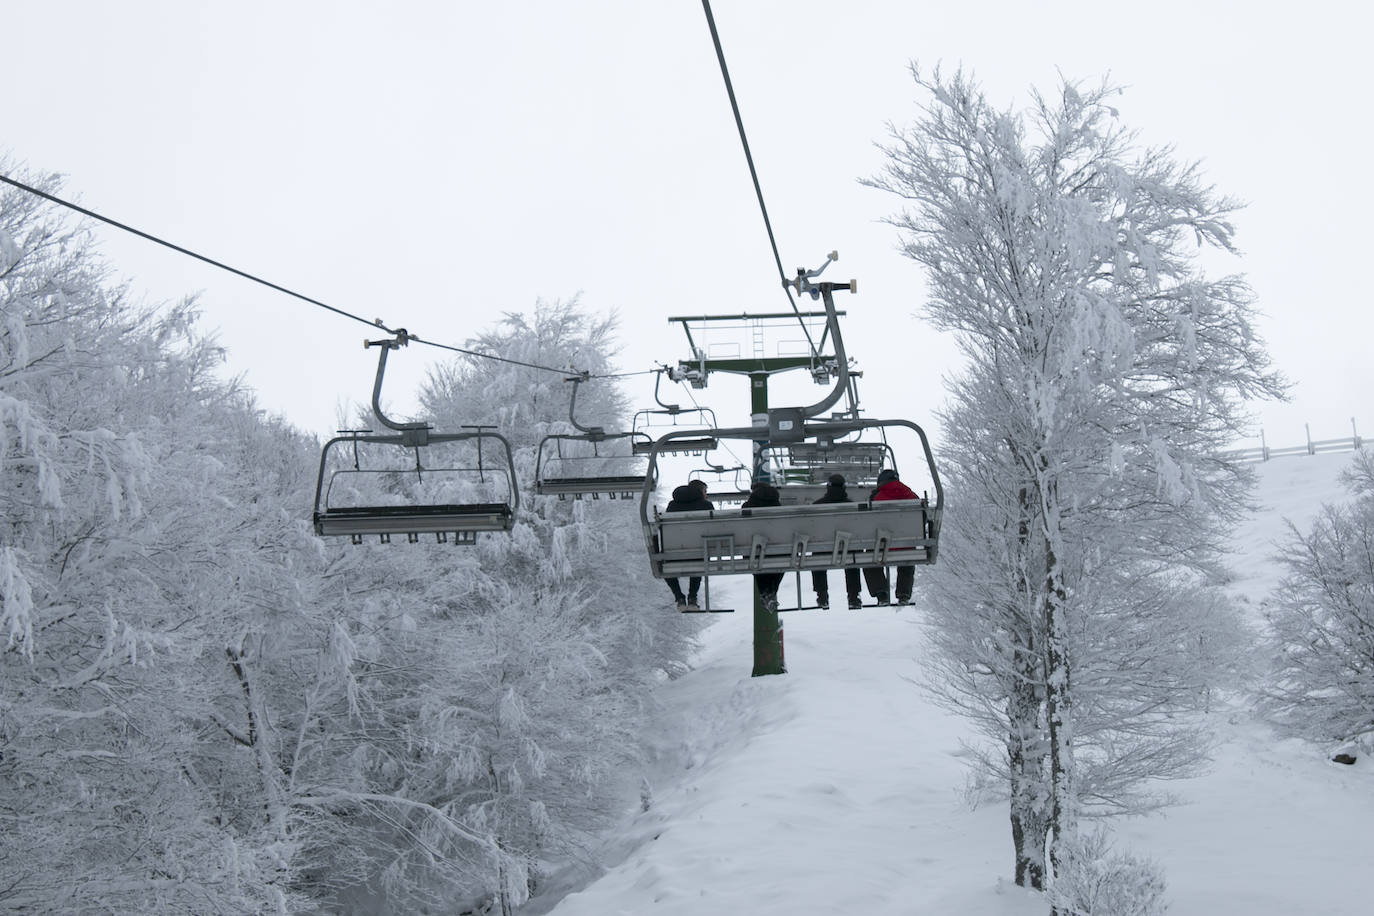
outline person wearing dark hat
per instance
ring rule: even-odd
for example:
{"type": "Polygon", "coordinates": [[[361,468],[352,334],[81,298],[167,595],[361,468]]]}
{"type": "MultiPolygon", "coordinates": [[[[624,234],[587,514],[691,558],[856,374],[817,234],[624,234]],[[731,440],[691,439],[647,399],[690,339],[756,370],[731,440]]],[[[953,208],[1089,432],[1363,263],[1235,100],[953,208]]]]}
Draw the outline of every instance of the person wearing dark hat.
{"type": "MultiPolygon", "coordinates": [[[[885,469],[877,476],[877,486],[870,497],[873,502],[889,500],[912,500],[921,498],[900,480],[896,471],[892,469],[885,469]]],[[[871,595],[876,598],[879,605],[887,605],[891,603],[886,571],[882,566],[864,567],[863,575],[871,595]]],[[[899,605],[910,604],[914,585],[915,564],[897,565],[896,586],[896,598],[899,605]]]]}
{"type": "MultiPolygon", "coordinates": [[[[756,587],[766,610],[775,611],[778,607],[777,593],[784,578],[784,573],[756,573],[754,577],[756,587]]],[[[750,496],[741,505],[741,509],[775,506],[781,505],[779,492],[776,488],[765,482],[759,481],[752,484],[750,496]]]]}
{"type": "MultiPolygon", "coordinates": [[[[700,479],[693,479],[686,484],[673,489],[672,499],[665,508],[665,512],[701,511],[714,509],[713,505],[706,497],[708,488],[706,482],[700,479]]],[[[679,578],[670,576],[665,581],[673,595],[680,611],[699,610],[698,596],[700,584],[702,580],[700,576],[689,576],[688,592],[684,596],[679,578]]]]}
{"type": "MultiPolygon", "coordinates": [[[[840,474],[833,474],[828,479],[826,490],[822,496],[814,501],[818,504],[831,503],[848,503],[852,502],[847,492],[845,477],[840,474]]],[[[844,568],[845,582],[849,608],[853,609],[862,607],[861,589],[861,575],[858,567],[844,568]]],[[[812,570],[812,580],[818,608],[829,608],[828,570],[812,570]]]]}

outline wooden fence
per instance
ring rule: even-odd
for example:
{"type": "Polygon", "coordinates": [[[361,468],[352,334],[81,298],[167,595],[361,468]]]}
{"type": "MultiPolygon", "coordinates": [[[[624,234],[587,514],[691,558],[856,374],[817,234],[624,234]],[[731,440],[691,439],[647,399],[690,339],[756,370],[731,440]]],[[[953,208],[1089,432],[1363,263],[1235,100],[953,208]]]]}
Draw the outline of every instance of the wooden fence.
{"type": "Polygon", "coordinates": [[[1260,432],[1261,446],[1230,451],[1228,454],[1242,461],[1267,461],[1275,458],[1299,455],[1314,455],[1319,453],[1358,450],[1365,444],[1365,440],[1360,436],[1352,418],[1352,437],[1318,440],[1311,439],[1310,424],[1305,424],[1306,444],[1281,448],[1270,448],[1265,440],[1264,431],[1260,432]]]}

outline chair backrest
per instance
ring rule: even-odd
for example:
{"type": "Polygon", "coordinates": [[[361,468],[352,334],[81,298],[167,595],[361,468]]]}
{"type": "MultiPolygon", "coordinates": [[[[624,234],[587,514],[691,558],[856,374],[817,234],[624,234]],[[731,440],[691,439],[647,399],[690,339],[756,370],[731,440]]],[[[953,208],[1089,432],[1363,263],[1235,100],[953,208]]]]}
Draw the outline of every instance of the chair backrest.
{"type": "Polygon", "coordinates": [[[774,571],[843,568],[849,566],[922,564],[933,561],[932,510],[924,500],[894,500],[875,504],[847,503],[769,507],[658,514],[654,520],[650,549],[651,565],[656,576],[740,574],[774,571]]]}

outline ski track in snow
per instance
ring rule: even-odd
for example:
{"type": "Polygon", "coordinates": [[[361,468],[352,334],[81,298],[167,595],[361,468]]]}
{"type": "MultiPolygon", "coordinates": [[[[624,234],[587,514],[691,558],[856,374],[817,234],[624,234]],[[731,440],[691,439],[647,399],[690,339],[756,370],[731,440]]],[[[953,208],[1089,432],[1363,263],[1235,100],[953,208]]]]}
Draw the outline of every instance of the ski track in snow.
{"type": "MultiPolygon", "coordinates": [[[[573,916],[624,914],[864,914],[868,916],[957,913],[961,916],[1039,916],[1047,910],[1043,899],[1011,884],[1012,852],[1005,801],[968,806],[961,745],[974,737],[966,723],[928,701],[915,683],[925,648],[918,609],[784,613],[787,676],[751,678],[752,613],[736,612],[707,629],[696,669],[659,690],[664,711],[648,771],[653,803],[646,813],[635,809],[603,852],[604,873],[574,893],[533,900],[525,912],[573,916]]],[[[1374,780],[1366,760],[1353,767],[1330,763],[1325,748],[1277,736],[1240,706],[1213,715],[1220,745],[1207,774],[1170,786],[1183,803],[1158,815],[1112,821],[1119,849],[1159,861],[1168,880],[1171,916],[1349,914],[1368,911],[1368,894],[1360,890],[1374,855],[1374,780]]],[[[1273,561],[1288,517],[1305,530],[1321,503],[1346,498],[1335,478],[1352,457],[1348,453],[1279,459],[1258,467],[1260,511],[1236,529],[1233,591],[1258,615],[1282,572],[1273,561]]],[[[729,583],[735,607],[748,608],[747,581],[729,583]]]]}

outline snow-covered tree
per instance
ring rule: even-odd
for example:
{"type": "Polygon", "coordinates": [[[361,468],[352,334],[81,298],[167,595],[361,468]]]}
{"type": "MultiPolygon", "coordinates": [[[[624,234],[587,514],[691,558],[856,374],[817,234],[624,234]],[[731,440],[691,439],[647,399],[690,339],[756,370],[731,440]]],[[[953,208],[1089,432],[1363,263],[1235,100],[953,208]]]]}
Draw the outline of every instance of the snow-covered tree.
{"type": "MultiPolygon", "coordinates": [[[[513,538],[490,542],[471,618],[489,652],[460,672],[469,702],[486,711],[463,722],[474,745],[482,748],[485,769],[473,773],[470,813],[496,830],[502,845],[525,849],[531,874],[545,855],[573,853],[593,828],[604,824],[610,802],[628,787],[622,780],[640,749],[633,735],[644,716],[649,688],[658,676],[682,669],[698,624],[664,609],[660,584],[647,574],[635,501],[565,500],[528,494],[513,538]]],[[[463,417],[463,422],[495,423],[510,436],[522,479],[532,480],[539,439],[548,434],[575,432],[569,420],[570,384],[554,372],[468,357],[435,373],[422,396],[423,407],[436,418],[463,417]]],[[[575,302],[538,303],[530,316],[508,316],[504,324],[469,343],[472,348],[540,366],[567,366],[596,375],[613,372],[615,318],[592,318],[575,302]]],[[[613,432],[628,428],[628,409],[613,380],[593,380],[578,387],[577,423],[613,432]]],[[[611,447],[612,452],[629,453],[627,439],[611,447]]]]}
{"type": "Polygon", "coordinates": [[[1158,864],[1114,851],[1105,832],[1099,830],[1075,837],[1061,856],[1061,864],[1048,895],[1056,911],[1071,916],[1162,916],[1169,909],[1164,896],[1165,882],[1158,864]]]}
{"type": "MultiPolygon", "coordinates": [[[[636,797],[638,738],[652,684],[684,667],[697,624],[663,608],[660,585],[647,574],[635,503],[536,496],[530,487],[539,440],[550,432],[571,432],[567,376],[537,366],[608,372],[614,321],[592,319],[574,303],[540,303],[531,316],[514,316],[466,345],[502,360],[468,356],[435,369],[420,393],[422,416],[441,431],[477,424],[492,425],[510,440],[523,487],[521,512],[512,534],[484,536],[474,547],[363,548],[371,559],[356,563],[349,548],[329,565],[328,588],[351,621],[359,724],[348,746],[358,763],[353,784],[335,784],[327,794],[333,807],[371,817],[364,842],[342,833],[336,848],[320,852],[338,862],[352,857],[348,876],[335,891],[342,899],[367,893],[376,911],[412,911],[423,904],[490,903],[503,913],[522,903],[549,864],[582,855],[590,836],[636,797]]],[[[625,403],[611,380],[592,380],[580,386],[577,421],[617,431],[627,422],[625,403]]]]}
{"type": "MultiPolygon", "coordinates": [[[[577,433],[569,418],[571,386],[566,377],[539,367],[566,367],[595,376],[614,374],[616,316],[592,316],[577,300],[538,303],[529,315],[508,314],[500,325],[469,342],[469,348],[519,361],[502,363],[468,356],[436,368],[422,391],[421,406],[438,428],[477,423],[494,425],[511,441],[519,478],[526,482],[523,518],[542,547],[530,556],[531,567],[509,572],[538,587],[575,585],[598,594],[596,616],[614,618],[622,629],[624,659],[612,659],[627,670],[655,670],[678,674],[694,640],[697,624],[689,618],[646,612],[664,606],[662,585],[649,577],[635,501],[561,499],[530,494],[539,443],[546,435],[577,433]]],[[[595,378],[578,386],[576,422],[613,433],[630,428],[629,405],[614,379],[595,378]]],[[[621,457],[630,451],[627,438],[601,444],[600,454],[621,457]]],[[[601,473],[624,474],[629,463],[619,457],[607,457],[601,473]]]]}
{"type": "MultiPolygon", "coordinates": [[[[1243,399],[1283,392],[1253,327],[1252,295],[1241,277],[1205,278],[1197,264],[1198,247],[1234,251],[1229,217],[1238,205],[1204,185],[1195,166],[1179,163],[1170,148],[1141,148],[1108,103],[1116,90],[1065,83],[1052,98],[1035,94],[1026,112],[996,110],[965,75],[924,77],[913,68],[916,82],[930,97],[916,126],[893,130],[887,169],[868,184],[900,195],[909,205],[890,221],[903,233],[904,253],[927,268],[931,293],[924,315],[940,330],[952,332],[968,362],[948,415],[960,443],[966,493],[952,492],[948,535],[965,503],[993,535],[967,534],[970,568],[987,567],[989,595],[949,589],[950,617],[979,602],[994,616],[984,637],[1008,672],[992,696],[1005,698],[1008,747],[1029,757],[1017,767],[1030,784],[1017,790],[1031,806],[1017,843],[1045,828],[1058,848],[1071,842],[1091,768],[1075,766],[1075,754],[1091,745],[1084,714],[1101,694],[1091,683],[1094,653],[1110,650],[1100,617],[1130,618],[1123,592],[1144,585],[1157,594],[1200,583],[1215,569],[1225,523],[1243,509],[1247,475],[1221,453],[1244,429],[1243,399]]],[[[1033,884],[1045,865],[1035,840],[1018,849],[1017,878],[1033,884]]],[[[1178,617],[1177,599],[1155,602],[1166,619],[1178,617]]],[[[1139,663],[1162,656],[1116,647],[1139,663]]],[[[959,562],[945,547],[941,562],[952,570],[959,562]]]]}
{"type": "MultiPolygon", "coordinates": [[[[326,545],[310,533],[306,517],[318,444],[262,413],[237,383],[219,378],[220,349],[197,329],[195,303],[143,308],[110,278],[86,234],[37,197],[0,189],[0,676],[0,908],[37,912],[413,912],[428,905],[514,907],[549,863],[568,856],[638,791],[632,764],[649,686],[684,667],[695,626],[647,599],[661,590],[646,574],[633,504],[529,498],[513,535],[488,536],[476,547],[326,545]]],[[[518,362],[462,361],[438,372],[423,395],[439,426],[492,422],[510,434],[528,479],[539,435],[569,428],[564,377],[517,363],[608,369],[613,321],[593,321],[573,305],[539,306],[529,326],[516,319],[477,342],[518,362]]],[[[611,380],[585,384],[578,418],[617,429],[626,407],[611,380]]],[[[55,192],[57,181],[37,175],[29,183],[55,192]]]]}
{"type": "Polygon", "coordinates": [[[1274,661],[1272,674],[1265,690],[1265,705],[1273,718],[1298,735],[1333,745],[1359,744],[1368,753],[1374,753],[1374,453],[1364,449],[1342,477],[1355,497],[1349,505],[1325,504],[1306,535],[1293,526],[1282,558],[1288,572],[1273,598],[1274,608],[1269,617],[1274,661]]]}
{"type": "MultiPolygon", "coordinates": [[[[961,409],[957,385],[955,405],[943,415],[946,491],[953,506],[943,526],[941,560],[925,579],[936,654],[925,662],[927,687],[946,705],[973,719],[995,750],[977,750],[975,757],[983,778],[993,777],[1009,801],[1017,883],[1041,887],[1049,809],[1045,779],[1049,764],[1044,707],[1043,630],[1031,571],[1043,563],[1027,487],[1010,488],[1017,470],[1004,460],[1006,451],[987,447],[981,425],[966,425],[978,413],[961,409]]],[[[1191,713],[1206,708],[1215,689],[1236,684],[1242,634],[1231,606],[1219,590],[1164,567],[1142,565],[1103,541],[1073,552],[1092,559],[1092,569],[1073,567],[1075,605],[1086,610],[1076,620],[1077,759],[1081,810],[1090,815],[1145,811],[1169,801],[1163,781],[1192,773],[1208,743],[1191,713]]]]}
{"type": "MultiPolygon", "coordinates": [[[[32,912],[138,911],[142,912],[277,911],[299,901],[280,807],[264,805],[274,787],[261,784],[253,752],[229,750],[254,745],[266,721],[243,680],[230,685],[255,710],[247,723],[217,698],[217,684],[229,674],[225,647],[243,644],[272,613],[287,616],[296,608],[297,567],[314,549],[280,484],[302,457],[302,438],[279,437],[242,392],[215,377],[219,349],[197,332],[190,302],[159,310],[134,306],[125,288],[111,283],[85,232],[71,227],[53,208],[16,189],[0,193],[0,503],[2,524],[0,602],[7,642],[0,658],[0,777],[2,906],[32,912]]],[[[31,182],[54,191],[56,180],[37,175],[31,182]]]]}

